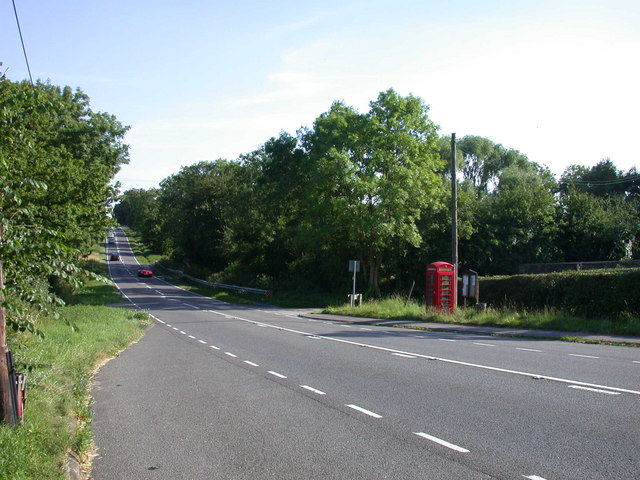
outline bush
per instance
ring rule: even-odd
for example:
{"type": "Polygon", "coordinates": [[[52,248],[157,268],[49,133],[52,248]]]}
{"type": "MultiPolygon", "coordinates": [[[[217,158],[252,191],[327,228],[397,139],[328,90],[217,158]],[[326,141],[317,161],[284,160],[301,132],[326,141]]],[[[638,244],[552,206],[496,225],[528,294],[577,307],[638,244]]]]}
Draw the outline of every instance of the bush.
{"type": "Polygon", "coordinates": [[[480,278],[480,300],[494,306],[518,309],[541,310],[552,308],[574,315],[589,317],[607,318],[618,321],[640,316],[640,269],[626,269],[622,270],[606,270],[583,272],[576,271],[534,275],[519,275],[508,277],[480,278]]]}

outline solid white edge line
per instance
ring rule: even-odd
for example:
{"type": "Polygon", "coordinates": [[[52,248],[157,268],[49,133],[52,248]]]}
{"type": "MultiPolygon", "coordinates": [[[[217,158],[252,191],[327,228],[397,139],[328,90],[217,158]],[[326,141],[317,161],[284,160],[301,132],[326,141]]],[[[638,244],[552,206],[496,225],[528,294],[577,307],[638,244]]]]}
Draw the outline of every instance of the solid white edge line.
{"type": "Polygon", "coordinates": [[[620,395],[620,393],[611,391],[593,388],[576,385],[570,385],[569,388],[571,388],[589,391],[593,392],[606,394],[613,395],[620,395]]]}
{"type": "Polygon", "coordinates": [[[414,432],[415,435],[419,436],[434,442],[450,449],[457,451],[461,453],[469,453],[470,451],[464,448],[446,441],[423,432],[414,432]]]}
{"type": "Polygon", "coordinates": [[[272,375],[282,379],[286,379],[287,377],[284,375],[274,371],[268,371],[267,373],[271,374],[272,375]]]}
{"type": "Polygon", "coordinates": [[[382,416],[376,413],[358,406],[353,404],[346,404],[344,405],[348,407],[355,410],[372,417],[375,418],[382,418],[382,416]]]}
{"type": "Polygon", "coordinates": [[[298,385],[302,388],[317,394],[320,395],[326,395],[326,393],[317,389],[314,388],[307,385],[298,385]]]}
{"type": "Polygon", "coordinates": [[[417,358],[414,356],[405,354],[397,353],[392,353],[392,355],[407,358],[417,358]]]}

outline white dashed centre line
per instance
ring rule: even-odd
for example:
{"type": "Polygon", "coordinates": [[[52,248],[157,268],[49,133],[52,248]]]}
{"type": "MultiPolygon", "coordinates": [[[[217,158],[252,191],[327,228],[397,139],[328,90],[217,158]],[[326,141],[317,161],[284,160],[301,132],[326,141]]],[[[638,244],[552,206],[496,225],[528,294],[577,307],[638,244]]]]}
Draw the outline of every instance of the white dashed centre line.
{"type": "Polygon", "coordinates": [[[184,303],[184,305],[192,308],[197,309],[199,310],[200,308],[191,304],[187,303],[184,303]]]}
{"type": "Polygon", "coordinates": [[[225,354],[231,357],[236,358],[237,358],[237,355],[234,354],[230,352],[225,352],[225,354]]]}
{"type": "Polygon", "coordinates": [[[212,345],[210,345],[210,349],[211,348],[215,350],[220,350],[220,348],[216,346],[212,345]]]}
{"type": "Polygon", "coordinates": [[[202,344],[206,344],[206,341],[202,340],[198,340],[198,342],[202,344]]]}
{"type": "Polygon", "coordinates": [[[432,436],[423,432],[414,432],[414,434],[434,442],[450,449],[457,451],[461,453],[469,453],[470,451],[464,448],[446,441],[434,436],[432,436]]]}
{"type": "Polygon", "coordinates": [[[353,404],[346,404],[345,406],[355,410],[372,417],[375,418],[382,418],[382,416],[376,413],[358,406],[353,404]]]}
{"type": "Polygon", "coordinates": [[[535,475],[525,476],[527,475],[522,475],[522,477],[531,480],[546,480],[545,478],[535,475]]]}
{"type": "Polygon", "coordinates": [[[542,353],[542,350],[533,349],[525,348],[516,347],[516,350],[525,351],[533,352],[542,353]]]}
{"type": "Polygon", "coordinates": [[[321,395],[325,395],[326,393],[324,392],[309,386],[305,385],[300,385],[300,387],[309,391],[316,394],[321,395]]]}
{"type": "Polygon", "coordinates": [[[245,363],[249,365],[254,367],[258,367],[260,365],[253,362],[245,360],[244,363],[245,363]]]}
{"type": "Polygon", "coordinates": [[[286,379],[287,377],[284,375],[274,371],[268,371],[267,373],[271,374],[272,375],[282,379],[286,379]]]}
{"type": "Polygon", "coordinates": [[[188,335],[189,338],[193,339],[197,338],[196,337],[192,335],[188,335]]]}
{"type": "Polygon", "coordinates": [[[484,343],[474,342],[474,345],[483,346],[491,347],[495,347],[497,345],[484,343]]]}
{"type": "Polygon", "coordinates": [[[583,358],[598,359],[601,357],[588,355],[574,354],[567,354],[570,356],[583,358]]]}
{"type": "Polygon", "coordinates": [[[606,394],[613,395],[620,395],[620,393],[611,391],[604,390],[592,388],[575,385],[570,385],[569,388],[571,388],[589,391],[593,392],[606,394]]]}
{"type": "Polygon", "coordinates": [[[440,341],[455,342],[458,340],[450,339],[439,339],[440,341]]]}
{"type": "Polygon", "coordinates": [[[186,332],[185,332],[181,330],[179,330],[180,333],[184,335],[186,335],[186,332]]]}

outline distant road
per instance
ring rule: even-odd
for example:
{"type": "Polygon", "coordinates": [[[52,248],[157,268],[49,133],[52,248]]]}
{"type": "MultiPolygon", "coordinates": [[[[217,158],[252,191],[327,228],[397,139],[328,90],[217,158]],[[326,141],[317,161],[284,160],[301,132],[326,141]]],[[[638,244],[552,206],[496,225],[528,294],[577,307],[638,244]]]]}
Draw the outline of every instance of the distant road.
{"type": "Polygon", "coordinates": [[[136,262],[121,230],[115,244],[122,261],[111,263],[111,276],[133,307],[150,311],[155,323],[142,340],[103,367],[96,377],[93,429],[98,450],[93,472],[93,479],[509,479],[640,479],[640,349],[396,329],[299,318],[296,310],[230,305],[179,289],[159,279],[137,279],[136,262]]]}

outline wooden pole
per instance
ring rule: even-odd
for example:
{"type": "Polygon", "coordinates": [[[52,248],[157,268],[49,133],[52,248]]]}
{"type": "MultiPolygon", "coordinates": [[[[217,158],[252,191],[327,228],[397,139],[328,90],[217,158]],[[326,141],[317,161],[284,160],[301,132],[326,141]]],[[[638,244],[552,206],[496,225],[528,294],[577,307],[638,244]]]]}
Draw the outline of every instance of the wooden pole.
{"type": "Polygon", "coordinates": [[[456,166],[456,134],[452,132],[451,139],[451,160],[450,164],[451,184],[451,262],[454,267],[454,275],[452,288],[453,298],[453,303],[454,309],[457,304],[458,258],[458,243],[457,220],[457,189],[456,166]]]}
{"type": "Polygon", "coordinates": [[[1,259],[0,262],[0,421],[14,426],[17,422],[13,408],[11,393],[11,382],[9,375],[7,359],[6,324],[5,310],[2,304],[4,297],[2,292],[4,288],[3,267],[1,259]]]}

